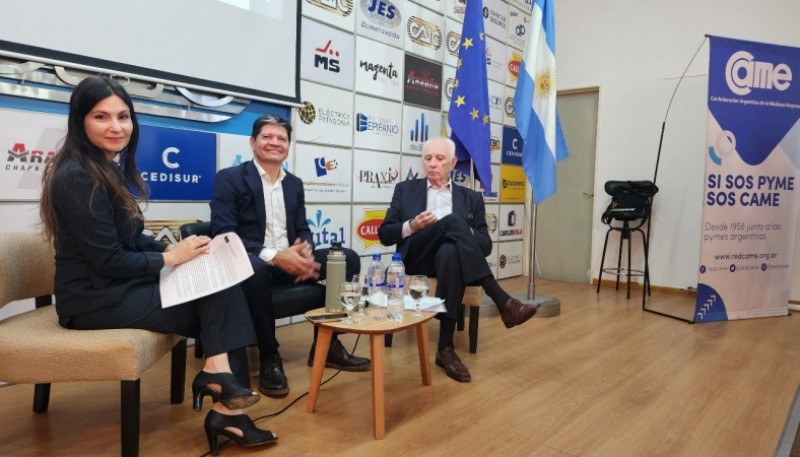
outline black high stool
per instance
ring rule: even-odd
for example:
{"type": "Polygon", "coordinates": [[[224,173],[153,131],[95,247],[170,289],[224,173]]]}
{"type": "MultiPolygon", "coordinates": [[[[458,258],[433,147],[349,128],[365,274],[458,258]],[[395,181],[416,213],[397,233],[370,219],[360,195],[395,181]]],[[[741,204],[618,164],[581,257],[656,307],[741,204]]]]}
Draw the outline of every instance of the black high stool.
{"type": "Polygon", "coordinates": [[[630,299],[630,288],[631,276],[643,276],[643,293],[651,295],[648,260],[648,234],[641,228],[650,219],[653,197],[659,190],[652,181],[607,181],[604,187],[605,191],[613,199],[602,216],[602,221],[609,226],[606,234],[602,256],[598,281],[597,293],[599,293],[602,282],[603,273],[611,274],[616,276],[616,290],[618,290],[621,276],[627,276],[627,298],[630,299]],[[643,242],[644,266],[642,270],[631,268],[631,239],[633,231],[640,233],[643,242]],[[617,266],[604,268],[604,263],[609,237],[612,232],[620,232],[620,240],[617,266]],[[621,264],[623,245],[626,240],[628,247],[626,268],[622,268],[621,264]]]}

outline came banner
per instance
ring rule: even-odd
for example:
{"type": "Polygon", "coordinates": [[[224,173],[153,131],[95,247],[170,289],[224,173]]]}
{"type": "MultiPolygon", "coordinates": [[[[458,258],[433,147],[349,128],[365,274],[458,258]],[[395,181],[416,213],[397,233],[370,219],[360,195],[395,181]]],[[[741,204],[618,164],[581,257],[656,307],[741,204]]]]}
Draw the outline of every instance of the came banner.
{"type": "Polygon", "coordinates": [[[700,322],[787,315],[790,290],[798,204],[798,172],[800,162],[800,49],[717,37],[711,37],[708,103],[708,123],[700,261],[697,299],[694,320],[700,322]]]}

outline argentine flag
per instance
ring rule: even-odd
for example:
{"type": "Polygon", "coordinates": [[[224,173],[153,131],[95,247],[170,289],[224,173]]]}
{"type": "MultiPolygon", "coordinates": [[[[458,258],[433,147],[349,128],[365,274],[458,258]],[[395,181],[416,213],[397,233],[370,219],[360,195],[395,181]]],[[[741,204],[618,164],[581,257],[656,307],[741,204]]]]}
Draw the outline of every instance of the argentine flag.
{"type": "Polygon", "coordinates": [[[532,29],[518,79],[513,105],[516,118],[516,125],[523,140],[522,160],[525,173],[533,188],[533,197],[537,205],[556,192],[556,163],[569,156],[556,108],[556,95],[555,32],[552,0],[535,0],[532,6],[531,21],[532,29]]]}

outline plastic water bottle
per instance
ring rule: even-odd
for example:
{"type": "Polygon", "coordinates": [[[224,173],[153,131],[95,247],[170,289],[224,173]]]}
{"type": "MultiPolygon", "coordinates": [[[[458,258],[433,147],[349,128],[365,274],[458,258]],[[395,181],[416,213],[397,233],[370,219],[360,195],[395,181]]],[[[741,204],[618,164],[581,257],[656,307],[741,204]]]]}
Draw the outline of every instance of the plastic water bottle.
{"type": "Polygon", "coordinates": [[[327,312],[342,312],[344,308],[339,299],[339,290],[343,281],[345,281],[346,271],[346,259],[340,242],[333,242],[326,260],[326,283],[325,308],[327,312]]]}
{"type": "Polygon", "coordinates": [[[372,261],[368,269],[367,284],[369,288],[379,288],[384,286],[385,282],[384,272],[385,274],[385,268],[381,260],[381,254],[372,254],[372,261]]]}
{"type": "Polygon", "coordinates": [[[405,273],[404,265],[402,262],[400,253],[393,253],[392,260],[389,266],[386,270],[385,283],[386,281],[387,309],[387,319],[395,321],[402,321],[404,313],[404,295],[405,273]]]}

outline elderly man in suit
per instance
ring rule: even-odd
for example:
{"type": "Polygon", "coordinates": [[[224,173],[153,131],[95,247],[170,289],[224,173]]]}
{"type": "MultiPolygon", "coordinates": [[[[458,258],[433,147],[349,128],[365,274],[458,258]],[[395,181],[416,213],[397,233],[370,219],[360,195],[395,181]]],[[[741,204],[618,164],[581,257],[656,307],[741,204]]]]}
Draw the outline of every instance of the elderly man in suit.
{"type": "Polygon", "coordinates": [[[378,233],[381,243],[387,246],[397,244],[397,251],[402,253],[407,274],[423,274],[438,278],[436,296],[444,299],[447,311],[438,315],[440,330],[436,360],[437,365],[443,367],[448,376],[460,382],[469,382],[471,378],[469,371],[454,350],[453,338],[456,326],[457,310],[461,306],[466,284],[481,285],[500,310],[502,320],[507,328],[524,323],[536,313],[538,306],[521,303],[503,290],[492,275],[485,258],[491,252],[492,246],[485,219],[485,208],[482,197],[478,192],[453,184],[449,174],[456,164],[455,145],[449,138],[437,138],[424,143],[422,159],[426,179],[408,180],[397,185],[389,208],[378,233]]]}
{"type": "MultiPolygon", "coordinates": [[[[283,169],[282,165],[288,155],[292,127],[287,121],[275,116],[263,115],[254,122],[250,142],[255,160],[219,171],[214,182],[211,206],[212,235],[235,231],[243,241],[255,273],[242,284],[255,326],[261,363],[259,381],[259,391],[268,396],[279,397],[288,394],[289,389],[275,335],[275,315],[270,292],[270,285],[286,284],[324,279],[328,249],[315,250],[311,232],[307,223],[302,180],[283,169]]],[[[371,367],[368,359],[350,355],[338,340],[334,339],[328,354],[326,366],[347,371],[366,371],[371,367]]],[[[358,255],[350,249],[345,249],[347,279],[360,271],[360,261],[358,255]]],[[[314,344],[307,363],[313,364],[314,344]]]]}

